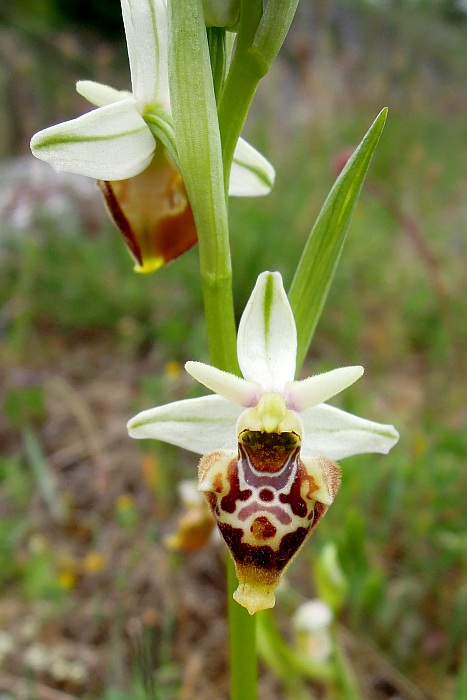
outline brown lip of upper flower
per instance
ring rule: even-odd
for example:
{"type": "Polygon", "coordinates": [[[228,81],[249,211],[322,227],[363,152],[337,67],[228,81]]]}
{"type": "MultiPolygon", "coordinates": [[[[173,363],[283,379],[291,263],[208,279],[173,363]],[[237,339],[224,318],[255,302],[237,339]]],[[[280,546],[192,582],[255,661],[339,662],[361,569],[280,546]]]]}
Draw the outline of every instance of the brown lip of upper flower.
{"type": "Polygon", "coordinates": [[[197,241],[197,233],[192,212],[181,175],[167,157],[156,150],[156,154],[148,168],[138,175],[129,179],[113,181],[97,181],[104,198],[109,214],[122,235],[127,246],[135,261],[135,271],[146,273],[153,272],[190,249],[197,241]]]}

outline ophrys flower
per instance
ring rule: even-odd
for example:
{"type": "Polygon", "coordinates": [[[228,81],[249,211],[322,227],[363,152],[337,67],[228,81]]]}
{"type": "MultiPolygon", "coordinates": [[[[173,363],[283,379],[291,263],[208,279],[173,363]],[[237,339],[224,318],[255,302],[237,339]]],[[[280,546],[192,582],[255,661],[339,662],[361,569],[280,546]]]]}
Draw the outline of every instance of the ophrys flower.
{"type": "Polygon", "coordinates": [[[243,379],[200,362],[186,362],[186,369],[196,379],[216,393],[211,396],[175,402],[142,412],[128,422],[130,436],[162,440],[204,455],[199,466],[200,489],[204,491],[220,530],[233,556],[240,584],[234,598],[251,612],[274,606],[274,591],[282,574],[332,502],[340,483],[340,469],[333,460],[365,452],[388,452],[399,437],[393,426],[372,422],[323,403],[356,381],[363,374],[363,367],[357,366],[340,368],[299,381],[295,380],[297,342],[295,322],[279,273],[264,272],[260,275],[239,324],[237,343],[238,360],[243,379]]]}
{"type": "MultiPolygon", "coordinates": [[[[183,182],[177,167],[177,147],[172,124],[169,95],[167,50],[168,36],[166,0],[121,0],[130,66],[132,91],[123,91],[88,80],[78,81],[76,90],[97,108],[79,117],[40,131],[31,139],[31,150],[35,156],[50,163],[56,170],[82,174],[98,180],[110,213],[121,232],[136,262],[135,270],[149,272],[177,257],[196,242],[197,236],[192,214],[183,182]]],[[[229,193],[234,196],[252,196],[268,194],[274,180],[274,170],[265,158],[243,140],[239,138],[231,173],[229,193]]]]}

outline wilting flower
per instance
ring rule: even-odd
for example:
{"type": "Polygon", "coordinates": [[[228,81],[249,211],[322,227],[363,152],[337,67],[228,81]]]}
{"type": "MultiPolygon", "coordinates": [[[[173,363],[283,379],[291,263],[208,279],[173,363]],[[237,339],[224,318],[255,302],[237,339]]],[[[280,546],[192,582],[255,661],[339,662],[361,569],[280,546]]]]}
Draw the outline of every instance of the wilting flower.
{"type": "Polygon", "coordinates": [[[182,480],[178,486],[178,489],[183,508],[183,510],[178,520],[176,531],[165,539],[165,545],[170,549],[178,551],[186,551],[195,550],[206,544],[212,533],[214,525],[208,505],[197,487],[196,481],[192,480],[182,480]]]}
{"type": "MultiPolygon", "coordinates": [[[[197,240],[195,225],[182,178],[177,168],[177,151],[170,110],[167,49],[168,35],[166,0],[121,0],[131,74],[132,92],[123,91],[91,81],[78,81],[76,90],[97,108],[77,118],[40,131],[31,139],[31,150],[36,157],[50,163],[56,170],[81,174],[97,179],[109,210],[136,261],[137,271],[150,272],[189,249],[197,240]]],[[[235,196],[252,196],[268,194],[274,180],[274,170],[265,158],[243,140],[239,138],[232,168],[229,192],[235,196]]]]}
{"type": "Polygon", "coordinates": [[[152,438],[165,441],[204,455],[199,466],[199,487],[205,494],[222,535],[233,555],[239,582],[234,598],[251,612],[274,606],[274,591],[284,571],[332,502],[340,483],[340,469],[333,460],[365,452],[388,452],[399,437],[394,427],[369,421],[323,403],[356,381],[363,373],[363,367],[345,367],[294,382],[297,346],[295,321],[279,273],[264,272],[260,275],[240,322],[237,343],[238,360],[244,379],[200,362],[186,362],[186,370],[197,380],[216,393],[210,396],[176,402],[142,412],[128,423],[130,436],[141,438],[152,438]]]}

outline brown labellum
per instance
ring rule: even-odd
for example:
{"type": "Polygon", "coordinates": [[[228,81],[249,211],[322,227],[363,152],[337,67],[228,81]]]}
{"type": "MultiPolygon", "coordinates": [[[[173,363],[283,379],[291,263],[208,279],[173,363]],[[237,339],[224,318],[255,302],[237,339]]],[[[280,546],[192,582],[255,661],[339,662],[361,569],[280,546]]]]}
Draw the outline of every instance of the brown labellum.
{"type": "Polygon", "coordinates": [[[121,233],[129,250],[136,261],[135,270],[141,272],[151,272],[184,253],[197,242],[197,234],[191,209],[182,178],[179,173],[166,156],[162,148],[156,150],[156,154],[151,164],[144,172],[130,179],[114,181],[97,181],[102,193],[111,217],[121,233]]]}
{"type": "Polygon", "coordinates": [[[237,456],[231,453],[215,452],[203,458],[199,466],[200,489],[204,492],[220,531],[233,557],[239,582],[234,598],[252,614],[259,610],[271,607],[275,604],[274,591],[282,575],[334,499],[340,483],[340,471],[338,465],[323,456],[303,462],[300,456],[300,437],[294,433],[269,433],[257,431],[244,431],[240,436],[237,456]]]}

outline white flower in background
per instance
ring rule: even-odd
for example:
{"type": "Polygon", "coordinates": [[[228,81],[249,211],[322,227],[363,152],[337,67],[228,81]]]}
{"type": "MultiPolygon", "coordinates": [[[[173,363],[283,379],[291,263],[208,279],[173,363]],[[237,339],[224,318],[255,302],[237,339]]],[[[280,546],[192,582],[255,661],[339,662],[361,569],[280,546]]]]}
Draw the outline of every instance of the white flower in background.
{"type": "MultiPolygon", "coordinates": [[[[197,236],[183,181],[176,167],[177,153],[170,111],[167,50],[168,36],[166,0],[121,0],[130,66],[132,92],[123,91],[88,80],[78,81],[76,90],[97,108],[77,118],[42,130],[31,138],[31,150],[36,157],[51,164],[55,170],[81,174],[98,180],[111,214],[135,259],[137,271],[149,272],[181,254],[196,242],[197,236]]],[[[274,183],[274,170],[267,160],[243,139],[239,139],[232,164],[229,193],[234,196],[255,196],[267,194],[274,183]]]]}
{"type": "Polygon", "coordinates": [[[308,600],[297,608],[293,617],[293,626],[296,633],[298,646],[303,651],[308,654],[313,661],[320,663],[326,662],[330,658],[333,648],[333,642],[331,632],[331,627],[333,620],[333,611],[325,601],[318,599],[308,600]]]}
{"type": "Polygon", "coordinates": [[[363,367],[343,367],[299,381],[294,380],[296,364],[297,340],[295,322],[279,273],[264,272],[260,275],[241,319],[238,332],[237,351],[242,378],[199,362],[186,362],[186,370],[197,380],[213,391],[215,395],[180,401],[144,411],[129,421],[128,427],[131,437],[161,440],[204,455],[199,468],[200,490],[204,491],[220,530],[234,558],[240,584],[234,598],[252,613],[274,605],[274,590],[283,572],[332,502],[340,483],[339,468],[332,460],[367,452],[387,453],[397,441],[398,434],[394,427],[369,421],[323,403],[356,381],[363,373],[363,367]]]}

